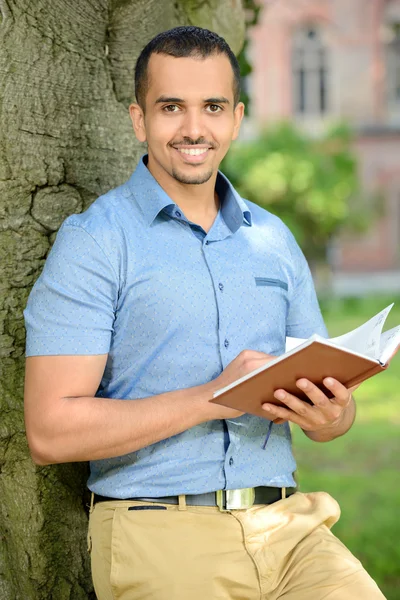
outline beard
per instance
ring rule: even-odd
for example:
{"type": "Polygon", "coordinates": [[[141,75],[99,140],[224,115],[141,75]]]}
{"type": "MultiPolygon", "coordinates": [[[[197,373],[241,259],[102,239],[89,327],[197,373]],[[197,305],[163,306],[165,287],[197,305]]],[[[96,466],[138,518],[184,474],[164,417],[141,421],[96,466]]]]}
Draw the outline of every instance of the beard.
{"type": "Polygon", "coordinates": [[[202,184],[206,182],[211,178],[213,173],[212,169],[204,173],[198,174],[194,174],[190,176],[179,173],[179,171],[174,168],[172,170],[172,175],[174,179],[183,184],[188,184],[197,185],[202,184]]]}
{"type": "MultiPolygon", "coordinates": [[[[177,182],[184,184],[199,185],[205,183],[213,176],[213,171],[211,167],[209,171],[197,174],[189,175],[178,172],[180,171],[174,167],[172,169],[172,175],[177,182]]],[[[185,136],[183,139],[178,142],[172,142],[170,144],[173,148],[177,148],[183,144],[188,145],[195,145],[202,144],[206,145],[211,149],[216,149],[217,145],[207,140],[203,136],[195,140],[185,136]]],[[[196,165],[200,167],[202,165],[196,165]]]]}

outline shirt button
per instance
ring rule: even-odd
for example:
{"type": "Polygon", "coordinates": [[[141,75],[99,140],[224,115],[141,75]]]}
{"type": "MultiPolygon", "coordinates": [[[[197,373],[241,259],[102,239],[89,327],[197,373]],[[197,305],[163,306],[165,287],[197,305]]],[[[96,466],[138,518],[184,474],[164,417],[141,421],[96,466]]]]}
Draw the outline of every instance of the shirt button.
{"type": "Polygon", "coordinates": [[[226,339],[225,338],[224,344],[225,348],[228,348],[229,346],[229,341],[226,339]]]}
{"type": "Polygon", "coordinates": [[[181,212],[177,211],[175,213],[176,217],[181,218],[182,215],[181,212]]]}
{"type": "Polygon", "coordinates": [[[205,245],[209,245],[209,240],[206,240],[205,243],[205,245]]]}
{"type": "Polygon", "coordinates": [[[229,465],[232,466],[234,462],[233,458],[231,457],[229,460],[229,465]]]}
{"type": "Polygon", "coordinates": [[[219,283],[218,286],[221,292],[222,290],[223,292],[224,286],[222,283],[219,283]]]}

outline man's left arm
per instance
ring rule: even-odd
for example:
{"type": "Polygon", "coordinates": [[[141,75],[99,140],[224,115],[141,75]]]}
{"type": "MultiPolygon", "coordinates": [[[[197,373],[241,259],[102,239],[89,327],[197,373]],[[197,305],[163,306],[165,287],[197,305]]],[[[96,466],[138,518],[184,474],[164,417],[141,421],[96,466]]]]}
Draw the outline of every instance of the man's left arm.
{"type": "Polygon", "coordinates": [[[321,442],[329,441],[346,433],[351,427],[355,418],[355,403],[352,393],[358,386],[348,389],[339,382],[332,378],[325,378],[323,382],[325,387],[334,395],[329,399],[318,387],[306,379],[302,378],[297,381],[297,387],[307,395],[312,404],[309,404],[282,389],[276,390],[274,395],[286,406],[279,406],[267,403],[262,406],[270,420],[277,422],[289,421],[300,426],[308,437],[314,441],[321,442]]]}
{"type": "MultiPolygon", "coordinates": [[[[329,441],[346,433],[351,427],[355,418],[355,404],[352,394],[356,387],[348,389],[339,382],[328,376],[323,380],[324,385],[332,395],[331,399],[312,383],[303,377],[296,382],[300,390],[307,395],[311,402],[310,404],[281,389],[276,391],[275,396],[285,405],[280,407],[272,404],[263,404],[267,418],[277,422],[290,421],[299,425],[310,439],[321,442],[329,441]]],[[[286,336],[306,339],[315,333],[323,337],[328,337],[328,335],[319,306],[310,268],[301,250],[292,234],[287,231],[287,243],[294,276],[288,297],[288,311],[286,321],[286,336]]]]}

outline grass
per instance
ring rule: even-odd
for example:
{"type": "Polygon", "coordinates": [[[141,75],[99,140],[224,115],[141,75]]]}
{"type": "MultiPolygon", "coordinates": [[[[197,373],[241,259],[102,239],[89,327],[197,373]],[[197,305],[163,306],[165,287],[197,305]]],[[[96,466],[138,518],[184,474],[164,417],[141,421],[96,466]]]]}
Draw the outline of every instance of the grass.
{"type": "MultiPolygon", "coordinates": [[[[309,440],[298,428],[293,428],[294,449],[298,465],[298,477],[302,491],[314,491],[323,490],[331,494],[340,504],[342,511],[341,519],[332,530],[362,562],[366,569],[376,581],[388,600],[399,600],[400,596],[400,438],[400,353],[393,359],[389,370],[363,383],[355,394],[357,405],[357,416],[355,424],[346,435],[326,444],[318,444],[309,440]]],[[[322,303],[322,310],[331,336],[340,335],[357,327],[392,302],[393,298],[377,297],[360,300],[356,299],[337,300],[322,303]]],[[[400,324],[400,297],[388,317],[385,329],[400,324]]]]}

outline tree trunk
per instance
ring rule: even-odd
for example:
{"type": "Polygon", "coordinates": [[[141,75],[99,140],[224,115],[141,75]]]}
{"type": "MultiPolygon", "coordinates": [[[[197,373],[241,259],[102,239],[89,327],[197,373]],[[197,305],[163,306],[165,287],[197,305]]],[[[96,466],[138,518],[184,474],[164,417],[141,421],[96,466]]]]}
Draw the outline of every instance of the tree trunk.
{"type": "Polygon", "coordinates": [[[225,37],[236,53],[240,50],[244,33],[244,15],[240,0],[40,0],[0,0],[0,263],[3,268],[0,284],[0,536],[0,600],[77,600],[94,598],[86,546],[87,496],[85,489],[87,464],[71,464],[37,468],[30,459],[25,437],[23,415],[24,328],[22,312],[31,288],[39,274],[59,226],[68,214],[84,211],[97,196],[127,179],[143,150],[134,138],[126,106],[133,100],[133,76],[136,57],[145,43],[158,32],[180,24],[196,24],[215,30],[225,37]]]}

